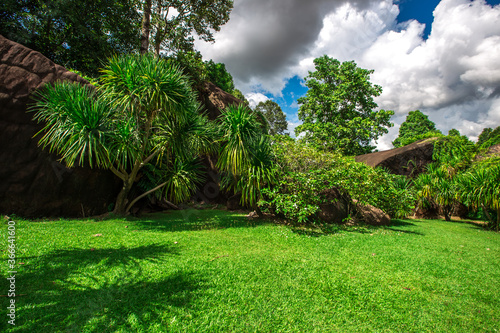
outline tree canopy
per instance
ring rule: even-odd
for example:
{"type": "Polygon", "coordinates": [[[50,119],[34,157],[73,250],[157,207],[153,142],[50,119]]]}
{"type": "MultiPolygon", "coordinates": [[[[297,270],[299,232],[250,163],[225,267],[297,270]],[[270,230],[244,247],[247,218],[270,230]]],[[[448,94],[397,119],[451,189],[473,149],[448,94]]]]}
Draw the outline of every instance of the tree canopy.
{"type": "Polygon", "coordinates": [[[296,134],[305,133],[304,140],[321,149],[330,151],[340,150],[347,155],[357,155],[371,152],[375,148],[369,144],[381,135],[388,132],[387,128],[393,126],[389,119],[395,112],[388,110],[373,111],[378,107],[373,98],[380,95],[383,89],[379,86],[373,84],[368,80],[373,71],[359,68],[354,61],[341,62],[326,55],[314,60],[316,70],[305,77],[306,85],[309,89],[306,96],[298,99],[300,105],[299,118],[304,123],[295,129],[296,134]]]}
{"type": "Polygon", "coordinates": [[[401,125],[399,129],[399,135],[392,143],[395,148],[401,147],[407,145],[416,141],[420,139],[424,136],[433,136],[434,134],[438,135],[442,133],[435,128],[435,123],[428,119],[428,116],[424,114],[418,110],[410,111],[406,119],[401,125]]]}
{"type": "Polygon", "coordinates": [[[140,16],[135,5],[136,0],[61,0],[57,1],[43,0],[26,1],[10,0],[0,2],[0,34],[12,40],[20,43],[41,53],[56,63],[66,67],[76,69],[88,74],[96,75],[102,65],[102,61],[116,53],[126,53],[136,49],[139,44],[139,38],[140,16]]]}
{"type": "Polygon", "coordinates": [[[255,111],[260,113],[264,116],[267,121],[268,125],[268,134],[271,135],[277,135],[275,134],[284,135],[286,130],[287,132],[288,124],[286,120],[286,116],[283,112],[280,106],[275,102],[271,100],[264,101],[266,102],[261,102],[256,106],[255,111]]]}
{"type": "Polygon", "coordinates": [[[144,0],[142,40],[151,41],[140,48],[144,49],[149,44],[156,55],[159,56],[162,50],[168,54],[180,51],[194,51],[194,39],[193,34],[195,34],[201,39],[208,42],[214,42],[213,33],[216,31],[229,20],[229,15],[233,7],[233,0],[215,0],[211,1],[199,0],[144,0]]]}

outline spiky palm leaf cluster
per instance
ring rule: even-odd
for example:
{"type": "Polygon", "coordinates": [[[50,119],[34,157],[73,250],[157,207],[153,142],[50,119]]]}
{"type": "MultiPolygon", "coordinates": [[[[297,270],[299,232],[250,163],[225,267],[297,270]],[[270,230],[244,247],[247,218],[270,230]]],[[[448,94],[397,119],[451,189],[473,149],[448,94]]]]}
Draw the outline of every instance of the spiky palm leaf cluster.
{"type": "Polygon", "coordinates": [[[493,227],[498,230],[500,227],[500,158],[492,158],[478,163],[472,167],[466,172],[460,175],[457,179],[459,186],[457,193],[457,197],[470,207],[474,209],[482,208],[488,216],[493,227]],[[489,209],[494,209],[497,213],[497,220],[495,221],[490,217],[487,211],[489,209]]]}
{"type": "Polygon", "coordinates": [[[250,206],[255,206],[259,200],[261,187],[265,184],[273,183],[275,179],[273,170],[272,156],[269,139],[263,133],[255,115],[252,111],[243,105],[237,106],[230,106],[222,112],[220,119],[221,142],[220,155],[216,166],[222,171],[226,173],[222,183],[223,188],[242,192],[241,202],[250,206]]]}
{"type": "Polygon", "coordinates": [[[453,206],[457,201],[456,195],[457,191],[457,186],[455,177],[456,173],[456,169],[447,164],[442,164],[432,163],[427,166],[427,173],[421,174],[419,176],[415,181],[415,186],[417,190],[417,205],[424,208],[431,206],[434,204],[441,206],[446,219],[449,220],[453,206]]]}

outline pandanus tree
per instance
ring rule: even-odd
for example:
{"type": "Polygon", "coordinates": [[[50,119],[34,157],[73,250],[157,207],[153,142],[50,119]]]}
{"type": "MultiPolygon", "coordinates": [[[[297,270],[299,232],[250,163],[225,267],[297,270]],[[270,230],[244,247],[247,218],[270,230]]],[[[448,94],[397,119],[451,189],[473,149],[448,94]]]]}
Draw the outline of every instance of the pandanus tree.
{"type": "Polygon", "coordinates": [[[218,161],[217,166],[224,174],[222,185],[226,189],[242,193],[241,199],[241,203],[253,207],[260,216],[263,216],[257,204],[261,196],[261,189],[266,184],[271,184],[275,182],[274,171],[270,143],[268,137],[264,135],[255,114],[251,110],[241,104],[240,106],[230,106],[221,113],[220,120],[220,139],[221,143],[220,150],[220,155],[218,161]]]}
{"type": "Polygon", "coordinates": [[[62,159],[69,167],[87,164],[91,167],[105,168],[110,170],[123,181],[123,186],[117,197],[114,208],[116,214],[126,214],[137,200],[153,192],[166,188],[170,191],[179,191],[185,193],[194,184],[187,182],[171,182],[176,172],[134,199],[128,197],[140,173],[146,165],[163,163],[177,167],[169,170],[186,170],[180,166],[182,161],[192,158],[192,152],[197,151],[209,150],[211,141],[206,125],[206,119],[199,114],[199,105],[187,79],[178,67],[166,61],[148,56],[127,55],[110,59],[109,64],[102,71],[101,84],[97,89],[72,83],[58,83],[53,86],[47,86],[38,93],[34,108],[36,120],[45,123],[39,143],[60,154],[62,159]],[[186,151],[190,151],[191,155],[187,156],[186,151]]]}
{"type": "Polygon", "coordinates": [[[455,170],[450,166],[446,164],[438,164],[434,163],[427,166],[427,173],[420,174],[418,178],[415,181],[415,186],[417,190],[417,195],[418,205],[422,207],[428,205],[436,204],[440,206],[444,216],[447,221],[451,221],[451,213],[454,205],[457,201],[456,196],[455,170]]]}
{"type": "Polygon", "coordinates": [[[474,209],[482,208],[490,221],[491,225],[498,231],[500,228],[500,159],[495,158],[494,158],[477,163],[464,173],[458,177],[459,190],[456,195],[466,204],[474,209]],[[497,215],[495,222],[488,212],[488,208],[496,211],[497,215]]]}

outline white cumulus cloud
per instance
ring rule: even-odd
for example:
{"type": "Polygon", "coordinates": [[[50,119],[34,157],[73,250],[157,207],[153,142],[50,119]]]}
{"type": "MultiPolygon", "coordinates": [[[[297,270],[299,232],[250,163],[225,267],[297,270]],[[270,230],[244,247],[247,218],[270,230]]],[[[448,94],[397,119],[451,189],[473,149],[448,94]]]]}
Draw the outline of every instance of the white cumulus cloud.
{"type": "MultiPolygon", "coordinates": [[[[398,23],[399,8],[393,0],[373,1],[336,1],[318,0],[310,1],[288,0],[240,0],[235,3],[235,8],[230,21],[216,37],[217,42],[213,45],[199,45],[204,56],[225,63],[235,78],[235,83],[245,94],[254,93],[256,99],[266,91],[279,96],[288,79],[296,75],[302,78],[306,76],[308,71],[314,70],[313,59],[326,54],[341,61],[354,60],[360,67],[374,70],[371,81],[382,86],[384,92],[376,100],[380,108],[395,110],[396,115],[392,118],[395,125],[386,136],[378,140],[378,149],[387,149],[392,147],[390,143],[397,136],[399,127],[409,111],[419,109],[430,117],[444,133],[454,127],[474,140],[484,127],[500,126],[500,5],[492,7],[483,0],[442,0],[435,10],[431,32],[427,39],[423,38],[424,25],[414,20],[398,23]]],[[[298,126],[298,122],[294,120],[292,126],[298,126]]]]}

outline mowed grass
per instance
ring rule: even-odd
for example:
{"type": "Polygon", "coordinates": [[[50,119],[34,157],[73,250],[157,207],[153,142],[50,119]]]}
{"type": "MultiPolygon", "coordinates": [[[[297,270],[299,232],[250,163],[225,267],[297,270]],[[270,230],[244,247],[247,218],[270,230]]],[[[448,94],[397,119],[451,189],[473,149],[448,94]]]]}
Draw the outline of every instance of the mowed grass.
{"type": "MultiPolygon", "coordinates": [[[[7,324],[6,308],[9,298],[1,296],[0,329],[13,332],[368,332],[499,332],[500,326],[500,235],[466,223],[423,220],[393,221],[392,226],[377,228],[365,227],[333,228],[327,233],[318,230],[298,229],[263,221],[249,219],[242,214],[213,210],[189,210],[148,216],[136,219],[53,221],[17,221],[16,327],[7,324]]],[[[7,223],[1,225],[2,282],[0,294],[7,295],[7,223]]]]}

